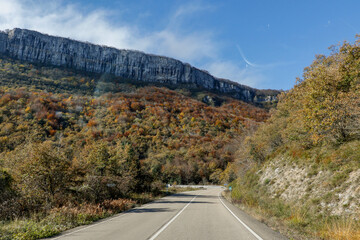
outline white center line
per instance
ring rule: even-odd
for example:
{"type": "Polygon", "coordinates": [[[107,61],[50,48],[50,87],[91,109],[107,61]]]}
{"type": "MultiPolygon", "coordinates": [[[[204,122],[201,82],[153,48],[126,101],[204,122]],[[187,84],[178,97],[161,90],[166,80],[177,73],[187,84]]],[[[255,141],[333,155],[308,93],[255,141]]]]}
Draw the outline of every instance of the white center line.
{"type": "Polygon", "coordinates": [[[219,192],[218,197],[224,207],[239,221],[249,232],[253,234],[253,236],[259,240],[264,240],[258,235],[249,227],[234,214],[224,203],[220,197],[220,193],[222,192],[219,192]]]}
{"type": "Polygon", "coordinates": [[[183,207],[181,211],[179,212],[168,222],[160,229],[150,238],[149,239],[149,240],[153,240],[162,232],[177,218],[193,201],[198,195],[196,195],[187,205],[183,207]]]}

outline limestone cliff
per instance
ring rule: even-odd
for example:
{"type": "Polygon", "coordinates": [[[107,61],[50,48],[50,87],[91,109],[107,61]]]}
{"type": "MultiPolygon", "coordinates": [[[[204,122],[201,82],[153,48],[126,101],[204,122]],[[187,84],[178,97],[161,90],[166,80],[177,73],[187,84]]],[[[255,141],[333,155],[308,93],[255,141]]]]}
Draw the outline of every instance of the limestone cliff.
{"type": "Polygon", "coordinates": [[[213,76],[207,72],[196,68],[188,64],[172,58],[143,53],[139,51],[123,50],[73,40],[66,38],[52,36],[29,30],[16,28],[12,30],[4,32],[0,32],[0,53],[15,58],[26,61],[65,67],[96,73],[106,73],[133,80],[140,81],[173,84],[187,84],[208,90],[227,94],[235,98],[249,102],[266,102],[271,101],[276,98],[278,91],[272,91],[271,95],[261,93],[261,90],[254,89],[225,79],[220,79],[213,76]]]}

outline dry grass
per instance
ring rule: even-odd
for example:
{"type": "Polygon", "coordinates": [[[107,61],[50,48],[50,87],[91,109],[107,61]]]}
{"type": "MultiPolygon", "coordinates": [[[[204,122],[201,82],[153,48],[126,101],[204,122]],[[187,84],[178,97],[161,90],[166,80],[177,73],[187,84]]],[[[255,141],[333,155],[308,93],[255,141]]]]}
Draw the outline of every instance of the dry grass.
{"type": "Polygon", "coordinates": [[[360,240],[360,224],[358,220],[354,220],[353,218],[344,218],[340,220],[327,222],[324,227],[319,233],[320,237],[325,238],[323,239],[340,240],[360,240]]]}
{"type": "Polygon", "coordinates": [[[234,202],[239,204],[250,214],[273,226],[280,226],[283,233],[293,239],[313,239],[336,240],[360,240],[360,214],[357,215],[345,216],[340,217],[332,216],[325,217],[314,208],[316,205],[304,205],[298,206],[284,202],[280,199],[270,198],[260,186],[256,184],[259,180],[246,176],[247,178],[239,179],[231,183],[233,187],[231,194],[227,192],[228,197],[234,202]]]}
{"type": "Polygon", "coordinates": [[[0,240],[25,239],[37,239],[52,236],[60,232],[80,225],[87,224],[92,222],[129,209],[135,206],[136,202],[132,199],[121,199],[110,200],[106,200],[99,204],[90,203],[86,203],[76,206],[72,206],[68,205],[57,208],[53,208],[46,216],[45,213],[38,215],[35,214],[30,218],[19,219],[7,222],[0,222],[0,240]]]}
{"type": "Polygon", "coordinates": [[[305,211],[303,209],[294,207],[296,208],[292,208],[291,215],[287,221],[289,224],[290,225],[296,227],[304,227],[306,226],[308,222],[308,218],[305,211]]]}
{"type": "Polygon", "coordinates": [[[113,213],[124,211],[131,208],[135,205],[135,202],[133,200],[125,199],[118,199],[114,200],[106,200],[102,203],[102,207],[104,207],[107,211],[111,211],[113,213]]]}

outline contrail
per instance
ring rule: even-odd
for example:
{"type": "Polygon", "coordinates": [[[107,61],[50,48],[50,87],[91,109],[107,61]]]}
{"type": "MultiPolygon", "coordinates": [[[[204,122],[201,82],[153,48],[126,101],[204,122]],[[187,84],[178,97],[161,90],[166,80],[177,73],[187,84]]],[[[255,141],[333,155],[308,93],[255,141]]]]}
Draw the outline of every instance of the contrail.
{"type": "Polygon", "coordinates": [[[248,61],[241,49],[237,44],[236,46],[241,56],[247,65],[251,66],[252,67],[260,67],[262,66],[249,62],[251,61],[248,61]]]}
{"type": "Polygon", "coordinates": [[[243,52],[239,46],[240,45],[236,45],[237,48],[243,60],[247,65],[248,66],[250,66],[254,68],[261,68],[263,69],[268,68],[272,68],[282,66],[291,65],[295,63],[294,61],[280,62],[276,62],[267,64],[263,64],[259,65],[260,64],[255,64],[249,61],[245,56],[243,52]]]}

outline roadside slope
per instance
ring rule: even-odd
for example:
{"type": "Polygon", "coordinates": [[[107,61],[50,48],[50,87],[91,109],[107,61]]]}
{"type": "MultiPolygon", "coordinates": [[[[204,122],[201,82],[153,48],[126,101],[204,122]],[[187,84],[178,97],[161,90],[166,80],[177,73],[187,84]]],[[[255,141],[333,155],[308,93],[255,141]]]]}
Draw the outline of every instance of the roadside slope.
{"type": "Polygon", "coordinates": [[[242,141],[237,153],[238,179],[232,183],[234,190],[232,194],[232,200],[257,210],[267,218],[275,218],[290,228],[304,234],[301,238],[342,239],[360,239],[360,126],[360,73],[359,69],[360,61],[360,38],[354,44],[346,43],[333,49],[331,55],[327,56],[319,55],[309,67],[305,68],[303,76],[294,88],[281,95],[276,109],[270,118],[248,137],[242,141]]]}

